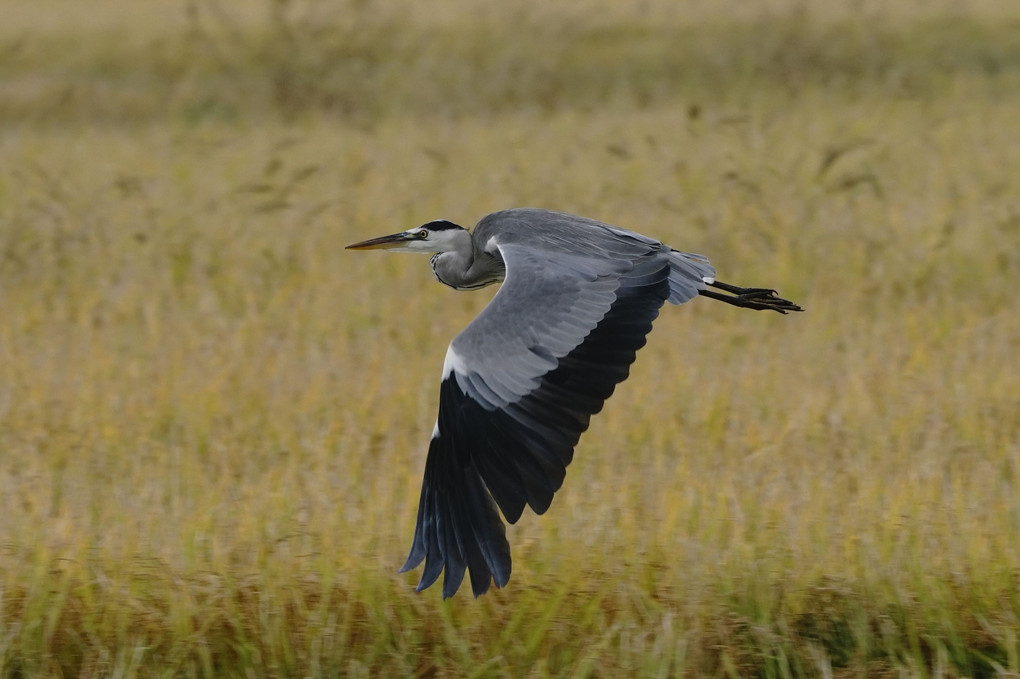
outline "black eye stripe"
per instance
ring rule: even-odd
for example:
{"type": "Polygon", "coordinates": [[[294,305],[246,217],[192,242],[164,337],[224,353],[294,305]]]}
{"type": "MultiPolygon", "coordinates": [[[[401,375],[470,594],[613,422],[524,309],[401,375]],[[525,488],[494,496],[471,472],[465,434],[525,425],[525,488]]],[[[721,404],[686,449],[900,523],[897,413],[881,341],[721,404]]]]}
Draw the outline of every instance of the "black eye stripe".
{"type": "Polygon", "coordinates": [[[422,228],[425,228],[431,231],[456,230],[462,230],[464,228],[447,220],[436,220],[423,225],[422,228]]]}

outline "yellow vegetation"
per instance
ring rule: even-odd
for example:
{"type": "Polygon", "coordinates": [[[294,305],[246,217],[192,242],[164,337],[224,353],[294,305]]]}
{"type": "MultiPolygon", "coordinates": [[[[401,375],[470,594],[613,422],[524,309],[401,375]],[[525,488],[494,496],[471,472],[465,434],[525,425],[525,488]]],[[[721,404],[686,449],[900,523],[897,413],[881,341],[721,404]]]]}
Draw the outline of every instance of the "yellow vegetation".
{"type": "Polygon", "coordinates": [[[844,10],[841,3],[637,3],[496,5],[450,0],[431,13],[402,2],[193,3],[162,15],[119,0],[68,3],[10,1],[0,31],[0,646],[4,676],[994,676],[1020,672],[1020,186],[1020,16],[1008,3],[903,3],[844,10]],[[525,204],[593,216],[708,255],[728,283],[773,287],[808,310],[800,315],[755,314],[705,300],[665,309],[634,369],[585,436],[549,513],[509,528],[515,568],[509,587],[478,600],[413,592],[415,575],[397,575],[410,541],[445,344],[492,296],[455,292],[434,283],[425,258],[347,253],[344,244],[443,217],[467,225],[496,209],[525,204]]]}

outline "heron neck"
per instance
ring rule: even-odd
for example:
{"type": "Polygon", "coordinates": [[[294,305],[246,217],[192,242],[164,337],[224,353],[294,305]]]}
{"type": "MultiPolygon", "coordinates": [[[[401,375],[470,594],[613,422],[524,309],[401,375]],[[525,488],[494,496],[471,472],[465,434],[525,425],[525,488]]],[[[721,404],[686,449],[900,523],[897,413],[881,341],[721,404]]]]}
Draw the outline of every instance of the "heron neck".
{"type": "Polygon", "coordinates": [[[441,283],[458,290],[467,290],[480,288],[501,280],[501,271],[488,271],[483,262],[476,259],[470,251],[450,251],[434,255],[431,259],[432,268],[435,276],[441,283]]]}

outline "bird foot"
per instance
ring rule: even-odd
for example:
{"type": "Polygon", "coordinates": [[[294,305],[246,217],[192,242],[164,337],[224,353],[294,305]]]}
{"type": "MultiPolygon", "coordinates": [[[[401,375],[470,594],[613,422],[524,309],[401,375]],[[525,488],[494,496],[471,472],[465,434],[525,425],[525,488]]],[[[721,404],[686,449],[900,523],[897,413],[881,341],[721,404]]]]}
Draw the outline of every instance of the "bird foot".
{"type": "Polygon", "coordinates": [[[718,281],[707,284],[731,294],[723,294],[708,290],[701,290],[700,294],[735,306],[757,310],[772,310],[784,314],[793,311],[803,311],[802,307],[790,301],[778,296],[776,290],[765,288],[745,288],[731,285],[718,281]]]}

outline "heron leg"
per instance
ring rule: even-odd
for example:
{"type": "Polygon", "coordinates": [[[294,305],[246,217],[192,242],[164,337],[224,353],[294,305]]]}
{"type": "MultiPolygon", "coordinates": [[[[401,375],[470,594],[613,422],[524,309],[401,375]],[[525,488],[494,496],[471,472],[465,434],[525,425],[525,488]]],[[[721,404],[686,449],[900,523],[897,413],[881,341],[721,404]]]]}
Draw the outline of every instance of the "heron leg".
{"type": "Polygon", "coordinates": [[[725,294],[705,289],[698,291],[701,295],[739,307],[757,310],[771,310],[785,314],[790,311],[803,311],[800,306],[778,296],[775,290],[766,288],[747,288],[736,286],[717,281],[707,284],[731,294],[725,294]]]}

